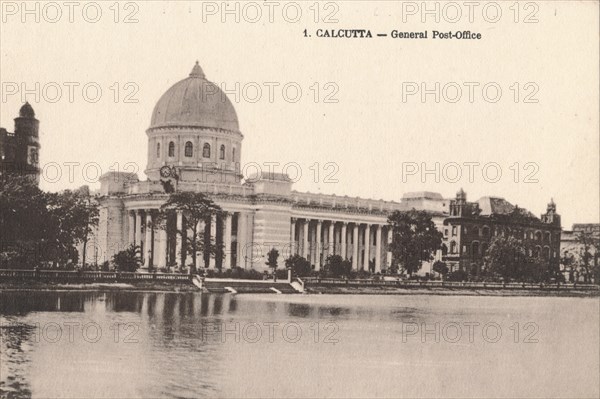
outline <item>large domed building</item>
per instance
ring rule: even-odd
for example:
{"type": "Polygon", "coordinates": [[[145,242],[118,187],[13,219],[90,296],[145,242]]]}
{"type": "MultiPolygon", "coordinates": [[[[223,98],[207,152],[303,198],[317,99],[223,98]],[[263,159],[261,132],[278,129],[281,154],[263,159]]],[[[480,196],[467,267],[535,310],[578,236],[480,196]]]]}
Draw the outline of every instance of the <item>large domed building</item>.
{"type": "Polygon", "coordinates": [[[148,140],[148,162],[146,173],[151,180],[159,180],[160,168],[166,165],[176,166],[181,181],[194,181],[198,179],[198,173],[217,168],[235,178],[235,165],[240,164],[242,135],[240,131],[236,112],[231,102],[218,86],[207,80],[200,66],[197,62],[188,77],[176,83],[164,93],[158,101],[153,111],[150,126],[147,130],[148,140]]]}
{"type": "MultiPolygon", "coordinates": [[[[100,222],[86,251],[96,264],[110,260],[114,254],[134,244],[142,248],[144,268],[161,270],[168,267],[183,268],[191,265],[192,255],[181,246],[185,239],[179,232],[186,216],[184,212],[173,212],[164,223],[155,223],[158,211],[173,192],[200,192],[208,196],[226,211],[226,216],[216,217],[201,226],[206,236],[224,246],[224,253],[211,258],[208,253],[197,253],[199,267],[228,269],[234,267],[266,269],[266,254],[273,247],[281,253],[280,264],[291,254],[298,254],[308,259],[316,270],[320,269],[328,255],[336,254],[351,261],[354,270],[382,271],[390,266],[392,258],[388,248],[392,233],[387,226],[387,215],[396,210],[420,209],[429,211],[440,231],[447,231],[452,222],[447,218],[464,218],[463,214],[450,215],[451,201],[436,193],[407,193],[401,202],[395,202],[292,191],[292,181],[284,174],[264,174],[246,181],[241,174],[243,137],[234,105],[219,88],[208,80],[197,62],[188,77],[174,84],[161,96],[153,110],[147,133],[148,141],[147,179],[142,181],[135,174],[108,172],[101,177],[100,200],[100,222]]],[[[446,234],[445,239],[450,247],[456,236],[446,234]]],[[[444,255],[440,249],[435,259],[441,259],[444,255]]],[[[556,223],[552,222],[552,231],[555,235],[556,223]]],[[[460,241],[455,245],[462,254],[460,241]]],[[[459,265],[460,260],[447,258],[459,265]]],[[[461,204],[467,200],[457,199],[461,204]]]]}

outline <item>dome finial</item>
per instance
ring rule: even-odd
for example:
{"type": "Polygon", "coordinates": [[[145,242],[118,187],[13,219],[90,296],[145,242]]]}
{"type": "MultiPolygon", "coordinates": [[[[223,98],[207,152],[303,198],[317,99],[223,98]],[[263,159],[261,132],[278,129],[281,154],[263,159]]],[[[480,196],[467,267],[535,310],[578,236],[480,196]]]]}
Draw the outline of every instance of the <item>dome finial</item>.
{"type": "Polygon", "coordinates": [[[202,79],[205,78],[204,72],[203,71],[199,64],[199,62],[197,59],[196,62],[189,76],[191,77],[202,78],[202,79]]]}

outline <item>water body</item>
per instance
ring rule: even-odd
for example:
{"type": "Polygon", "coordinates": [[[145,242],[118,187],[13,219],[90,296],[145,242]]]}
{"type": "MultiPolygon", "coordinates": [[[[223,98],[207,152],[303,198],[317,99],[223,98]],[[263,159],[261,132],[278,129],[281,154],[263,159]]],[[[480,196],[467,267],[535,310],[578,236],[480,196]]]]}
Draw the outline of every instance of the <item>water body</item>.
{"type": "Polygon", "coordinates": [[[431,296],[419,295],[386,296],[352,295],[213,295],[191,293],[63,292],[0,292],[0,397],[259,397],[600,397],[599,298],[431,296]]]}

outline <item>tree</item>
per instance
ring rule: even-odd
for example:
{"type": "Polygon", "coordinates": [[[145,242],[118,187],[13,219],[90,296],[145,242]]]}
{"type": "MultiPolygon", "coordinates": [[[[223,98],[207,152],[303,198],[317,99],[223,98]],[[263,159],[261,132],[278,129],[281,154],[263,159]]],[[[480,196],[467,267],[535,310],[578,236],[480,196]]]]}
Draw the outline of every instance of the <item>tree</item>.
{"type": "Polygon", "coordinates": [[[55,264],[64,264],[77,261],[76,245],[86,242],[93,228],[98,222],[98,206],[91,196],[87,185],[76,191],[67,190],[59,193],[44,193],[30,177],[11,174],[0,174],[0,229],[2,261],[6,264],[30,267],[36,266],[42,261],[51,261],[55,264]],[[10,238],[10,243],[5,238],[10,238]]]}
{"type": "Polygon", "coordinates": [[[512,236],[497,236],[492,239],[484,257],[484,262],[489,274],[502,277],[505,280],[513,279],[519,281],[538,282],[547,281],[554,272],[551,268],[549,260],[537,253],[532,256],[528,254],[527,248],[523,241],[512,236]]]}
{"type": "Polygon", "coordinates": [[[570,283],[574,282],[574,267],[576,263],[575,258],[575,256],[567,251],[565,251],[563,256],[561,257],[560,262],[564,267],[563,271],[568,271],[569,275],[568,280],[570,283]]]}
{"type": "Polygon", "coordinates": [[[210,223],[213,216],[225,216],[226,212],[209,198],[202,193],[184,192],[178,192],[170,195],[169,199],[161,208],[158,222],[166,220],[166,216],[173,211],[183,211],[183,220],[182,229],[176,232],[182,236],[182,251],[192,256],[192,266],[190,269],[190,274],[196,273],[197,269],[197,253],[201,248],[207,256],[215,257],[216,253],[222,250],[212,236],[207,241],[205,236],[204,231],[200,231],[200,223],[210,223]]]}
{"type": "Polygon", "coordinates": [[[97,225],[99,216],[98,204],[91,198],[88,187],[83,187],[82,189],[74,191],[66,190],[60,193],[50,193],[46,194],[48,217],[49,224],[47,227],[48,238],[51,248],[55,251],[54,262],[64,262],[72,258],[75,246],[86,241],[93,230],[93,226],[97,225]]]}
{"type": "Polygon", "coordinates": [[[273,273],[274,273],[278,266],[278,262],[279,252],[277,249],[273,248],[267,253],[267,259],[266,265],[273,269],[273,273]]]}
{"type": "Polygon", "coordinates": [[[445,278],[449,270],[446,264],[447,263],[445,263],[441,261],[435,261],[433,265],[433,271],[438,273],[444,277],[445,278]]]}
{"type": "Polygon", "coordinates": [[[421,268],[423,261],[429,261],[433,259],[433,255],[436,250],[440,248],[442,241],[442,233],[438,231],[430,216],[427,212],[414,210],[404,212],[396,211],[388,217],[388,223],[392,229],[392,241],[390,248],[392,255],[392,270],[397,270],[399,265],[405,269],[409,275],[417,271],[421,268]]]}
{"type": "Polygon", "coordinates": [[[512,236],[497,236],[492,239],[484,257],[484,262],[489,273],[499,276],[506,280],[519,278],[523,269],[523,265],[526,261],[527,257],[527,251],[522,241],[512,236]]]}
{"type": "Polygon", "coordinates": [[[600,270],[599,262],[598,261],[600,253],[600,238],[588,232],[581,231],[577,236],[576,241],[578,245],[578,249],[576,253],[576,261],[577,267],[581,270],[581,274],[583,274],[585,283],[591,282],[594,277],[597,283],[600,270]]]}
{"type": "Polygon", "coordinates": [[[87,218],[87,222],[86,226],[83,230],[81,240],[82,244],[82,264],[84,268],[86,264],[86,256],[87,244],[90,236],[93,232],[94,227],[98,226],[99,216],[99,209],[97,201],[90,195],[89,186],[86,185],[81,187],[77,190],[80,197],[82,206],[88,211],[84,213],[84,217],[87,218]]]}
{"type": "Polygon", "coordinates": [[[119,252],[113,256],[112,260],[115,266],[118,271],[127,272],[134,272],[138,269],[142,262],[141,259],[141,250],[139,246],[132,245],[124,250],[119,252]]]}
{"type": "Polygon", "coordinates": [[[40,250],[47,241],[47,230],[50,225],[47,215],[46,200],[46,195],[31,178],[17,174],[1,173],[0,178],[0,258],[2,267],[20,267],[33,268],[49,254],[40,250]]]}
{"type": "Polygon", "coordinates": [[[335,277],[349,276],[351,271],[352,265],[350,261],[344,259],[339,255],[330,255],[326,258],[324,268],[327,273],[335,277]]]}
{"type": "Polygon", "coordinates": [[[293,274],[299,277],[302,277],[310,275],[312,268],[310,262],[301,256],[296,254],[286,259],[285,262],[286,267],[292,270],[293,274]]]}

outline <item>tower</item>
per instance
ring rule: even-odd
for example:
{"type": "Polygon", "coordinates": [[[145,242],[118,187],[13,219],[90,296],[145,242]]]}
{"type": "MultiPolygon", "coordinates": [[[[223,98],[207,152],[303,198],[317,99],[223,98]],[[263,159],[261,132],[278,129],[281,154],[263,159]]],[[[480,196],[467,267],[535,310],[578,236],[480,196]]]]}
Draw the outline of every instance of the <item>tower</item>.
{"type": "Polygon", "coordinates": [[[39,121],[35,117],[35,112],[30,104],[27,101],[20,109],[18,117],[14,119],[14,133],[10,133],[3,129],[0,129],[0,149],[1,155],[2,171],[27,175],[35,179],[36,183],[39,183],[39,151],[40,147],[39,138],[39,121]]]}
{"type": "Polygon", "coordinates": [[[37,183],[39,183],[39,150],[40,146],[39,141],[39,122],[35,117],[35,112],[30,104],[27,101],[21,108],[19,112],[19,117],[14,119],[15,125],[15,138],[17,146],[16,149],[15,159],[20,168],[24,173],[34,175],[37,183]]]}
{"type": "Polygon", "coordinates": [[[551,224],[556,225],[560,227],[561,225],[561,219],[560,215],[556,213],[556,205],[552,198],[551,199],[550,203],[548,203],[546,213],[541,215],[541,219],[543,223],[551,224]]]}
{"type": "Polygon", "coordinates": [[[455,200],[451,201],[450,208],[450,212],[451,216],[463,216],[467,204],[466,199],[467,199],[466,194],[462,188],[457,192],[455,200]]]}

